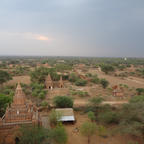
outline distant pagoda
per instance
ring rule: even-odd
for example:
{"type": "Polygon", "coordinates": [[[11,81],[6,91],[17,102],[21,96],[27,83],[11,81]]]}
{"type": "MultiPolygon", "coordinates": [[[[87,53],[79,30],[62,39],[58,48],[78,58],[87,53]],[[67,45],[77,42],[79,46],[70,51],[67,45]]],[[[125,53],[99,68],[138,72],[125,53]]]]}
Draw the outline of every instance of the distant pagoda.
{"type": "Polygon", "coordinates": [[[50,74],[48,74],[48,76],[46,78],[45,82],[45,86],[47,89],[51,89],[52,90],[54,88],[63,88],[64,87],[64,83],[62,79],[62,76],[60,76],[60,80],[58,81],[53,81],[51,78],[50,74]]]}
{"type": "Polygon", "coordinates": [[[45,85],[47,89],[53,89],[53,82],[49,73],[48,76],[47,76],[45,81],[45,85]]]}

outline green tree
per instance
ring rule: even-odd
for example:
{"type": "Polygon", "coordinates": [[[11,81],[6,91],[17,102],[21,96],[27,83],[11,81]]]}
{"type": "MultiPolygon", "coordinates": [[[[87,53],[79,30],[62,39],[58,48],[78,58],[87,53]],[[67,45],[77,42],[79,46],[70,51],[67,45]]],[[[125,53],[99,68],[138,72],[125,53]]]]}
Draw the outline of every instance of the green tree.
{"type": "Polygon", "coordinates": [[[109,82],[105,79],[101,79],[100,82],[103,88],[105,89],[109,84],[109,82]]]}
{"type": "Polygon", "coordinates": [[[120,114],[117,112],[115,112],[111,110],[112,111],[100,112],[98,115],[98,121],[105,124],[118,124],[120,119],[120,114]]]}
{"type": "Polygon", "coordinates": [[[88,117],[91,121],[95,121],[96,120],[96,116],[95,116],[94,112],[90,111],[88,113],[88,117]]]}
{"type": "Polygon", "coordinates": [[[136,90],[138,94],[139,95],[144,94],[144,88],[137,88],[136,90]]]}
{"type": "Polygon", "coordinates": [[[81,126],[80,131],[82,135],[87,137],[88,139],[88,144],[90,144],[90,140],[91,136],[92,136],[96,133],[96,129],[97,127],[95,123],[89,122],[84,122],[81,126]]]}
{"type": "Polygon", "coordinates": [[[143,124],[144,126],[144,99],[141,100],[143,101],[138,101],[141,99],[138,100],[138,99],[135,101],[131,101],[130,103],[123,105],[123,107],[121,111],[120,123],[119,124],[119,129],[121,133],[129,134],[137,136],[143,136],[144,129],[143,124]]]}
{"type": "Polygon", "coordinates": [[[93,107],[97,107],[101,105],[101,103],[105,100],[101,97],[94,97],[90,99],[89,100],[89,104],[93,107]]]}
{"type": "Polygon", "coordinates": [[[50,139],[49,134],[50,136],[50,131],[47,129],[42,128],[44,127],[33,126],[35,125],[30,125],[28,126],[23,126],[20,128],[18,133],[17,136],[19,139],[19,143],[22,144],[44,144],[49,143],[50,139]]]}
{"type": "Polygon", "coordinates": [[[72,108],[73,106],[73,101],[71,97],[65,96],[56,96],[55,98],[54,96],[53,102],[56,107],[61,108],[72,108]]]}
{"type": "Polygon", "coordinates": [[[59,80],[59,75],[57,75],[56,70],[54,68],[50,68],[40,67],[41,68],[37,68],[32,72],[30,73],[31,79],[32,82],[37,83],[44,83],[45,81],[46,76],[49,74],[50,74],[53,80],[59,80]]]}
{"type": "Polygon", "coordinates": [[[3,83],[8,81],[12,79],[12,78],[8,72],[1,70],[0,71],[0,85],[4,84],[3,83]]]}
{"type": "Polygon", "coordinates": [[[107,74],[110,72],[113,72],[115,70],[113,66],[112,65],[108,65],[105,64],[101,65],[101,70],[107,74]]]}
{"type": "Polygon", "coordinates": [[[57,112],[54,110],[52,110],[49,116],[50,124],[52,126],[56,126],[59,122],[60,119],[62,115],[61,113],[57,112]]]}
{"type": "Polygon", "coordinates": [[[55,144],[66,144],[67,142],[68,137],[65,129],[61,124],[60,126],[58,126],[55,128],[51,130],[51,141],[55,144]]]}
{"type": "Polygon", "coordinates": [[[11,103],[12,99],[10,96],[7,96],[3,94],[0,94],[0,117],[2,117],[3,116],[8,105],[9,104],[11,103]]]}
{"type": "Polygon", "coordinates": [[[44,85],[42,84],[37,83],[33,83],[31,84],[32,92],[32,96],[36,97],[37,98],[42,100],[45,99],[47,92],[48,91],[44,90],[44,85]]]}
{"type": "Polygon", "coordinates": [[[133,103],[144,102],[144,95],[138,95],[140,96],[135,96],[130,99],[130,103],[133,103]]]}

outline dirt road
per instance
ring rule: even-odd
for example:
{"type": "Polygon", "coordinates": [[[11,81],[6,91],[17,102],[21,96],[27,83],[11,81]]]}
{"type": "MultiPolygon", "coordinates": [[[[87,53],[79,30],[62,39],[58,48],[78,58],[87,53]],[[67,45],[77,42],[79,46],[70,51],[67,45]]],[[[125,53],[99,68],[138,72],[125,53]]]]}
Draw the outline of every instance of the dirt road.
{"type": "MultiPolygon", "coordinates": [[[[86,106],[88,103],[88,101],[79,99],[76,99],[74,102],[74,107],[76,107],[81,106],[79,107],[86,106]]],[[[124,104],[129,102],[127,101],[123,101],[125,100],[121,101],[105,101],[101,104],[117,105],[119,105],[124,104]]]]}

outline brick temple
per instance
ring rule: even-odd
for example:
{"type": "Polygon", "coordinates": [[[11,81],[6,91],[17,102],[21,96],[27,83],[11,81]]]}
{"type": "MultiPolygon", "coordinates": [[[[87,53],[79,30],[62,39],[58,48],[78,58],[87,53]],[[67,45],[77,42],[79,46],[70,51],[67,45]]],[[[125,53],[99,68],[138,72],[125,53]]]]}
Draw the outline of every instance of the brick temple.
{"type": "Polygon", "coordinates": [[[50,75],[50,74],[46,77],[45,84],[45,85],[47,89],[51,89],[52,90],[54,88],[63,88],[64,86],[63,79],[62,81],[62,76],[60,76],[60,80],[58,81],[53,81],[50,75]]]}
{"type": "Polygon", "coordinates": [[[33,105],[30,101],[26,100],[25,94],[24,93],[22,89],[20,84],[18,83],[13,100],[12,104],[9,106],[8,106],[4,115],[1,119],[0,117],[0,144],[2,143],[5,144],[15,144],[15,133],[14,133],[21,125],[26,124],[36,124],[36,125],[40,124],[40,118],[38,112],[38,111],[35,105],[33,105]]]}

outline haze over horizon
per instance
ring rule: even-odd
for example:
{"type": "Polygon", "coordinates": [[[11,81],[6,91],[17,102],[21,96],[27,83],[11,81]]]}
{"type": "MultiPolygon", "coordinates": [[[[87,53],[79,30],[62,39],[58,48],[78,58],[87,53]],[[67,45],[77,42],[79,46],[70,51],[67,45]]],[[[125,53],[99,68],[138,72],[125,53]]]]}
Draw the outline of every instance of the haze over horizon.
{"type": "Polygon", "coordinates": [[[29,0],[1,0],[0,5],[0,55],[35,56],[88,56],[95,57],[93,56],[106,57],[144,57],[144,0],[75,0],[29,0]]]}

